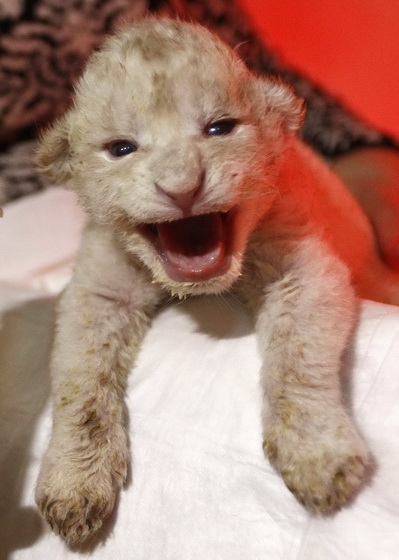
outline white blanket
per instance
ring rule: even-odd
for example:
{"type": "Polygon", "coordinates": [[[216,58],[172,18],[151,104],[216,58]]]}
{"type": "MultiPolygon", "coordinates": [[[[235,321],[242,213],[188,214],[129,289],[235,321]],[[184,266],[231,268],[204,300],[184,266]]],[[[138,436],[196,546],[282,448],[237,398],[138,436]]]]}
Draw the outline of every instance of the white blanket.
{"type": "MultiPolygon", "coordinates": [[[[370,482],[353,503],[328,519],[311,516],[299,505],[263,456],[261,443],[259,371],[260,361],[250,319],[244,309],[230,298],[196,298],[164,310],[151,327],[128,385],[127,400],[130,418],[129,427],[132,449],[132,477],[121,493],[117,511],[101,541],[90,552],[98,560],[397,560],[399,553],[399,309],[364,301],[358,330],[343,367],[343,381],[355,417],[375,457],[375,471],[370,482]]],[[[54,297],[68,280],[83,220],[71,194],[55,189],[7,206],[0,224],[0,296],[1,312],[0,351],[0,467],[1,483],[0,520],[0,559],[31,560],[87,558],[88,551],[71,551],[40,522],[33,496],[39,463],[49,437],[51,419],[48,401],[49,381],[47,364],[53,325],[54,297]]]]}

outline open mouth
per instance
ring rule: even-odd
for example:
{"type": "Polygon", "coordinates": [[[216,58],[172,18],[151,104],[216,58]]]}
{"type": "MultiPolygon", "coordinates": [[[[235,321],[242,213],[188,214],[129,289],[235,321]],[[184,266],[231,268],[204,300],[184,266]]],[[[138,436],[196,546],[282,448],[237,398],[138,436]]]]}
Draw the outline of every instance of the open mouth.
{"type": "Polygon", "coordinates": [[[231,221],[232,211],[228,212],[217,212],[185,218],[173,221],[154,224],[146,224],[141,227],[142,231],[155,247],[164,268],[169,277],[174,280],[186,282],[195,282],[207,280],[224,274],[229,269],[231,257],[230,238],[231,221]]]}

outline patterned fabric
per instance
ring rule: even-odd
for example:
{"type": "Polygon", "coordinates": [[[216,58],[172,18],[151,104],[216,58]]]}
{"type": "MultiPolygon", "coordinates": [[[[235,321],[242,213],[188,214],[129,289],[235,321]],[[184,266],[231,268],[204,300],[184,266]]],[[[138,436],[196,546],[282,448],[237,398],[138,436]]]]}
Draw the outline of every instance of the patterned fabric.
{"type": "Polygon", "coordinates": [[[33,135],[35,129],[65,111],[69,103],[74,82],[80,74],[91,51],[102,43],[106,35],[110,33],[122,17],[128,21],[145,13],[148,4],[143,0],[10,0],[15,9],[10,14],[9,0],[0,0],[0,120],[1,140],[5,142],[23,136],[33,135]]]}
{"type": "Polygon", "coordinates": [[[8,201],[45,189],[49,184],[45,178],[37,173],[34,164],[34,153],[36,146],[36,142],[33,140],[17,142],[8,149],[0,153],[0,206],[8,201]]]}
{"type": "Polygon", "coordinates": [[[0,147],[4,148],[0,156],[0,203],[44,188],[46,184],[35,172],[33,167],[34,139],[40,128],[65,111],[70,102],[73,85],[80,74],[90,53],[102,43],[104,39],[122,23],[127,23],[148,12],[173,16],[200,22],[216,31],[231,45],[236,48],[249,67],[261,74],[269,73],[282,76],[306,100],[307,116],[302,132],[304,139],[326,158],[332,158],[358,146],[392,144],[390,140],[358,119],[319,89],[289,69],[283,68],[252,32],[245,18],[232,0],[0,0],[0,147]]]}

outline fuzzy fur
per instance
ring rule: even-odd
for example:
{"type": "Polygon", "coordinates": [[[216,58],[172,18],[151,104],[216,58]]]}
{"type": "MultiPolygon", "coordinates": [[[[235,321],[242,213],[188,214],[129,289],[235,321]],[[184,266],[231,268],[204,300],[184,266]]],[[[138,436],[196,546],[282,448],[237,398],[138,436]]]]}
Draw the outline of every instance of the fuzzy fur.
{"type": "Polygon", "coordinates": [[[52,438],[43,462],[36,491],[36,501],[52,528],[70,543],[80,542],[96,532],[113,509],[117,492],[126,479],[128,454],[123,397],[126,378],[147,327],[159,304],[172,295],[180,297],[234,290],[252,309],[264,364],[261,373],[263,392],[270,405],[264,419],[264,450],[298,500],[311,509],[325,514],[345,504],[364,483],[370,454],[342,402],[339,378],[341,357],[354,327],[357,310],[356,295],[398,304],[398,282],[377,258],[369,224],[344,186],[296,134],[302,122],[302,104],[285,84],[254,76],[224,43],[199,26],[170,20],[145,19],[111,39],[91,59],[77,88],[74,107],[43,135],[38,160],[43,173],[75,190],[89,217],[74,276],[61,300],[52,363],[52,381],[54,422],[52,438]],[[224,228],[222,237],[213,245],[225,251],[220,258],[175,257],[160,247],[154,230],[197,215],[217,215],[217,230],[224,228]],[[137,150],[122,157],[112,157],[108,147],[118,140],[130,141],[137,150]],[[235,125],[227,134],[209,135],[209,124],[233,118],[235,125]],[[190,278],[181,277],[180,263],[190,278]]]}

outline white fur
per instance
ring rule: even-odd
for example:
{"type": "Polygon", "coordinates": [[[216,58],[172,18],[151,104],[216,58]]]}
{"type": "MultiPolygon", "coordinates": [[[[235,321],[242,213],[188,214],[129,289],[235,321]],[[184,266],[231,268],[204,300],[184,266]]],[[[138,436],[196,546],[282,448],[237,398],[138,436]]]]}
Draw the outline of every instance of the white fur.
{"type": "Polygon", "coordinates": [[[200,26],[167,20],[146,19],[109,40],[100,52],[93,56],[77,88],[74,107],[44,135],[38,158],[42,171],[76,191],[89,217],[74,276],[61,301],[52,364],[54,423],[52,439],[43,462],[36,493],[37,504],[52,527],[70,543],[79,542],[96,532],[113,508],[117,491],[127,477],[128,445],[124,428],[123,393],[127,377],[144,332],[159,303],[170,297],[233,290],[253,309],[263,361],[262,386],[270,405],[264,424],[264,449],[296,497],[313,511],[328,512],[346,503],[364,482],[370,455],[341,400],[339,377],[341,356],[354,328],[357,313],[356,294],[391,303],[398,303],[398,283],[376,256],[370,226],[345,188],[320,159],[295,136],[302,119],[302,106],[285,84],[253,76],[225,45],[200,26]],[[222,244],[230,256],[225,267],[184,281],[169,275],[175,268],[143,230],[143,223],[158,228],[188,217],[228,211],[222,244]],[[229,134],[213,137],[206,134],[208,124],[232,117],[238,123],[229,134]],[[107,148],[114,140],[128,140],[138,146],[137,151],[121,158],[112,157],[107,148]]]}

